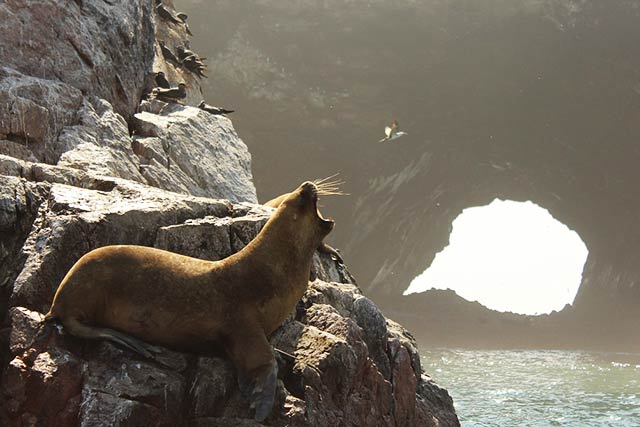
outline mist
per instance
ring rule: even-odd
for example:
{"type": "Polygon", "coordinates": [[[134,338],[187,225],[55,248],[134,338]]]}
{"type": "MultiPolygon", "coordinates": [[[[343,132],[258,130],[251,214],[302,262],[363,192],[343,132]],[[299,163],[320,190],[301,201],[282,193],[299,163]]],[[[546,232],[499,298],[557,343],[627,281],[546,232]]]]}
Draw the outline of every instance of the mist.
{"type": "MultiPolygon", "coordinates": [[[[590,253],[574,305],[562,313],[573,348],[595,345],[587,330],[611,315],[617,332],[604,328],[599,346],[635,347],[640,292],[634,284],[640,274],[634,255],[640,248],[636,224],[640,205],[633,195],[639,178],[640,94],[640,8],[637,2],[551,0],[298,2],[290,1],[180,1],[175,6],[187,12],[194,34],[192,48],[208,59],[210,78],[203,81],[206,102],[234,109],[233,124],[252,152],[254,180],[260,202],[294,189],[300,182],[339,173],[350,196],[323,199],[323,211],[337,220],[330,242],[340,249],[363,290],[390,313],[406,309],[400,295],[448,243],[452,221],[466,208],[489,204],[494,198],[536,203],[582,237],[590,253]],[[408,135],[391,144],[378,144],[386,126],[395,118],[408,135]]],[[[419,318],[420,309],[410,303],[412,313],[419,318]]],[[[557,337],[540,345],[550,345],[563,339],[557,337]]]]}

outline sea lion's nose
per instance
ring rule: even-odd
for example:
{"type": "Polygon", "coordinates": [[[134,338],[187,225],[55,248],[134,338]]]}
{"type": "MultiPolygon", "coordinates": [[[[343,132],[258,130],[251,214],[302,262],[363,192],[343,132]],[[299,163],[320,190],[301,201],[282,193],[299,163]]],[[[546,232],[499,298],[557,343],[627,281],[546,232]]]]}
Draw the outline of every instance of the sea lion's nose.
{"type": "Polygon", "coordinates": [[[317,191],[316,189],[316,185],[313,183],[309,181],[302,183],[302,191],[309,194],[313,194],[317,191]]]}

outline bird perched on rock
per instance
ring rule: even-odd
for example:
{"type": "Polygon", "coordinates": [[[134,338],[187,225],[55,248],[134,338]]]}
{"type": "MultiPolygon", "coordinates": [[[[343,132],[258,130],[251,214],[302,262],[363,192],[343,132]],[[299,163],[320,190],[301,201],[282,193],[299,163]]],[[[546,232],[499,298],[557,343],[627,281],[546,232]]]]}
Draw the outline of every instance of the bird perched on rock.
{"type": "Polygon", "coordinates": [[[166,78],[164,72],[160,71],[155,74],[155,80],[157,87],[167,89],[169,89],[171,86],[169,82],[166,78]]]}
{"type": "Polygon", "coordinates": [[[161,88],[154,88],[152,92],[152,96],[162,101],[169,102],[178,102],[186,97],[186,83],[182,82],[176,87],[172,87],[167,89],[161,88]]]}
{"type": "Polygon", "coordinates": [[[202,61],[208,59],[205,57],[199,57],[196,53],[185,46],[179,46],[177,47],[176,48],[176,52],[179,59],[184,61],[187,58],[192,56],[193,57],[198,61],[202,61]]]}
{"type": "Polygon", "coordinates": [[[159,43],[163,57],[168,60],[176,64],[179,64],[180,62],[173,52],[166,46],[164,42],[160,40],[158,43],[159,43]]]}
{"type": "Polygon", "coordinates": [[[228,110],[223,108],[217,107],[208,104],[207,105],[203,99],[198,105],[198,109],[199,108],[213,115],[222,115],[229,114],[234,112],[234,110],[228,110]]]}
{"type": "Polygon", "coordinates": [[[167,9],[162,2],[163,1],[158,1],[156,2],[156,6],[155,8],[159,16],[163,19],[171,22],[175,24],[179,24],[183,22],[181,21],[174,16],[172,12],[167,9]]]}
{"type": "Polygon", "coordinates": [[[378,142],[381,142],[390,141],[398,138],[408,134],[405,132],[399,131],[399,125],[397,121],[395,119],[390,127],[389,126],[385,127],[385,137],[378,142]]]}
{"type": "Polygon", "coordinates": [[[193,33],[191,32],[189,27],[187,23],[188,15],[182,12],[181,12],[176,15],[179,20],[181,20],[184,25],[186,31],[189,35],[193,36],[193,33]]]}
{"type": "Polygon", "coordinates": [[[204,73],[205,68],[206,70],[206,65],[199,60],[195,56],[190,56],[185,58],[182,63],[184,67],[195,74],[200,77],[208,77],[204,73]]]}

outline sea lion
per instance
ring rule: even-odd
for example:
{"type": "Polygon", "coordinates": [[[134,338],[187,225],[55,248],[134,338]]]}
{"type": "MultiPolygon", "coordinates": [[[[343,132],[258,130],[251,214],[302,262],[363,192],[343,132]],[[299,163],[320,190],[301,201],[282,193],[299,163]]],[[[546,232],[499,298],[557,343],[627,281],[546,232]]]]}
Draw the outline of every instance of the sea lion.
{"type": "Polygon", "coordinates": [[[87,253],[70,269],[57,290],[50,310],[45,317],[47,321],[58,320],[71,335],[91,339],[104,338],[125,346],[148,357],[153,357],[154,348],[147,343],[161,345],[177,349],[196,349],[216,347],[223,349],[236,367],[241,392],[250,399],[257,421],[263,421],[270,412],[274,402],[278,366],[267,338],[286,318],[307,289],[313,254],[322,240],[335,227],[332,220],[323,218],[317,207],[318,191],[313,182],[304,182],[283,201],[257,236],[243,250],[220,261],[206,261],[153,248],[138,246],[106,246],[87,253]]]}
{"type": "MultiPolygon", "coordinates": [[[[343,184],[343,182],[339,180],[334,180],[337,174],[325,178],[314,181],[314,183],[317,187],[320,193],[327,195],[331,194],[335,195],[337,194],[341,195],[345,194],[338,190],[339,185],[343,184]]],[[[344,265],[344,260],[338,250],[322,241],[317,248],[318,252],[330,255],[335,260],[344,265]]],[[[285,193],[264,203],[263,205],[274,208],[278,208],[292,193],[285,193]]],[[[200,103],[203,104],[204,100],[200,103]]]]}

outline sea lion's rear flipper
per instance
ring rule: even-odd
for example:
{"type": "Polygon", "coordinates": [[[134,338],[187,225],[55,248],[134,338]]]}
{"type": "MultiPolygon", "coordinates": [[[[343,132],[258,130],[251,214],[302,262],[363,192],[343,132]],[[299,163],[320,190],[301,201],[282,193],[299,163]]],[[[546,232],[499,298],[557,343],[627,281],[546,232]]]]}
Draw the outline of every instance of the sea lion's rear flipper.
{"type": "Polygon", "coordinates": [[[125,347],[149,359],[154,359],[154,354],[160,353],[159,349],[133,337],[118,331],[106,328],[93,327],[84,324],[74,318],[62,320],[64,328],[72,335],[79,337],[91,339],[106,339],[125,347]]]}
{"type": "Polygon", "coordinates": [[[267,418],[271,411],[274,404],[277,380],[277,365],[272,349],[261,328],[248,328],[246,324],[247,329],[229,338],[228,354],[238,371],[238,382],[240,390],[244,397],[251,401],[251,407],[255,410],[254,419],[260,422],[267,418]]]}

